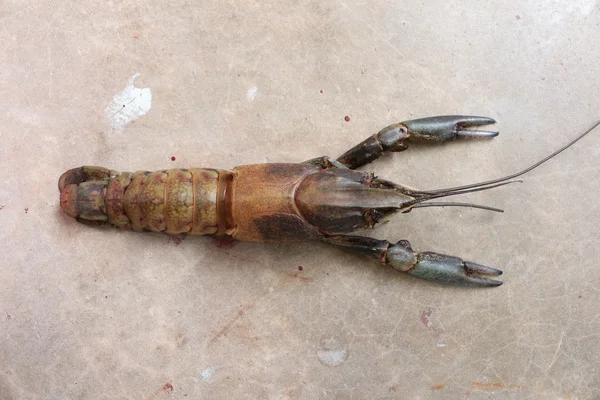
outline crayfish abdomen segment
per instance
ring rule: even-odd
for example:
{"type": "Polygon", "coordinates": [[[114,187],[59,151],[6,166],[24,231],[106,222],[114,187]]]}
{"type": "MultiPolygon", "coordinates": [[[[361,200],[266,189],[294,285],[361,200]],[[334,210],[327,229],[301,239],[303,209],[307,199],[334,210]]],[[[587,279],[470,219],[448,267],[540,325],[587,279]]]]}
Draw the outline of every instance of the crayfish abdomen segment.
{"type": "Polygon", "coordinates": [[[103,222],[119,227],[141,231],[145,230],[173,234],[205,235],[217,233],[217,196],[220,171],[209,169],[175,169],[152,172],[142,171],[134,173],[114,171],[99,167],[83,167],[70,170],[63,174],[58,182],[61,193],[61,207],[65,213],[81,221],[90,221],[103,222]]]}

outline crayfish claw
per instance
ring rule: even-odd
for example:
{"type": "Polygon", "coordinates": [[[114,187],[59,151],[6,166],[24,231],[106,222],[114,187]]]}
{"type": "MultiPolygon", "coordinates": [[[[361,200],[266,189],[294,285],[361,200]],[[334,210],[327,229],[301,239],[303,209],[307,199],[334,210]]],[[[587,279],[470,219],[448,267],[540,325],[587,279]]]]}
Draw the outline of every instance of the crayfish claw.
{"type": "Polygon", "coordinates": [[[488,117],[453,115],[430,117],[401,122],[408,129],[408,139],[428,141],[436,141],[440,142],[453,140],[459,138],[489,138],[497,136],[499,132],[492,131],[470,130],[465,130],[468,128],[493,124],[497,121],[488,117]]]}
{"type": "Polygon", "coordinates": [[[418,253],[416,266],[405,272],[417,277],[442,283],[464,286],[481,287],[489,287],[500,286],[502,282],[486,277],[502,275],[502,271],[482,265],[466,261],[456,257],[430,252],[418,253]]]}
{"type": "Polygon", "coordinates": [[[472,127],[486,125],[491,125],[497,122],[493,119],[488,117],[472,116],[448,116],[449,119],[454,118],[458,119],[455,124],[460,127],[472,127]]]}
{"type": "Polygon", "coordinates": [[[499,132],[488,131],[466,130],[461,130],[457,132],[457,136],[455,136],[459,139],[470,139],[489,138],[494,137],[499,135],[499,132]]]}
{"type": "Polygon", "coordinates": [[[337,162],[350,169],[358,168],[375,160],[385,153],[392,152],[400,152],[406,150],[411,141],[438,142],[445,142],[457,139],[472,138],[490,138],[498,135],[498,132],[478,130],[466,130],[469,128],[496,123],[494,119],[486,117],[454,115],[438,116],[411,120],[387,126],[374,135],[366,139],[346,152],[338,158],[337,162]]]}
{"type": "Polygon", "coordinates": [[[463,262],[467,278],[474,284],[470,286],[491,287],[500,286],[503,282],[484,277],[485,276],[497,276],[502,275],[502,271],[497,269],[482,265],[470,262],[464,261],[463,262]]]}
{"type": "Polygon", "coordinates": [[[463,261],[465,269],[468,274],[476,274],[493,276],[497,276],[502,275],[503,272],[500,270],[486,266],[471,262],[463,261]]]}

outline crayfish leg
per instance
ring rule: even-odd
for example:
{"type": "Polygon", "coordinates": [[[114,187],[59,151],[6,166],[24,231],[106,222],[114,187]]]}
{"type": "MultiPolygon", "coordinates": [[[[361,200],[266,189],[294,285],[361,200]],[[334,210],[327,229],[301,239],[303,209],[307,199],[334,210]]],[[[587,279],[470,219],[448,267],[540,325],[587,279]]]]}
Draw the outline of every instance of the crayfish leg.
{"type": "Polygon", "coordinates": [[[323,238],[323,241],[378,260],[383,264],[388,265],[395,269],[420,278],[440,283],[460,286],[483,287],[491,287],[500,286],[502,282],[488,278],[488,276],[498,276],[502,274],[500,270],[463,260],[457,257],[431,252],[415,252],[407,240],[401,240],[394,244],[386,240],[382,240],[366,237],[347,235],[337,235],[323,238]]]}

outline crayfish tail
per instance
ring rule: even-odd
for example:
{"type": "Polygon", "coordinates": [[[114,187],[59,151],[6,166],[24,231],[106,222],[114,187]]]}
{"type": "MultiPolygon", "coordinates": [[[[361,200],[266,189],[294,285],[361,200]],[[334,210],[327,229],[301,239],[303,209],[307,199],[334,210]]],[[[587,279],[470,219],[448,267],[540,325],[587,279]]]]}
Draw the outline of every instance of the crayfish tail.
{"type": "Polygon", "coordinates": [[[95,224],[107,224],[122,228],[138,231],[164,232],[171,234],[205,235],[217,233],[217,191],[220,175],[226,172],[209,169],[176,169],[157,171],[119,172],[100,167],[89,167],[85,166],[67,171],[59,178],[60,202],[61,208],[65,213],[81,222],[91,222],[95,224]]]}
{"type": "Polygon", "coordinates": [[[104,196],[105,190],[111,176],[117,173],[105,168],[99,167],[85,166],[72,169],[62,174],[58,183],[60,194],[60,205],[63,212],[72,217],[78,219],[103,222],[107,221],[106,211],[104,201],[104,196]]]}

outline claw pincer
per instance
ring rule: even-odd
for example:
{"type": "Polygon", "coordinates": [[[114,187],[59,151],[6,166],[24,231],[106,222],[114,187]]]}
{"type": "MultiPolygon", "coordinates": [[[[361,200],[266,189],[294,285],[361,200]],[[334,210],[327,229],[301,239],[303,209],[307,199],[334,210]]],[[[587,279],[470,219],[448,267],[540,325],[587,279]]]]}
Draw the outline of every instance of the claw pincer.
{"type": "Polygon", "coordinates": [[[486,117],[453,115],[449,116],[441,116],[418,119],[408,121],[401,123],[407,128],[409,138],[417,140],[442,142],[465,138],[489,138],[497,136],[499,132],[474,130],[465,130],[468,128],[492,124],[496,122],[494,119],[486,117]]]}
{"type": "Polygon", "coordinates": [[[499,286],[503,282],[484,277],[487,276],[498,276],[502,274],[502,271],[475,263],[464,261],[458,257],[450,256],[432,252],[424,252],[417,255],[417,262],[414,267],[405,272],[414,276],[429,280],[448,284],[464,286],[485,287],[499,286]]]}

